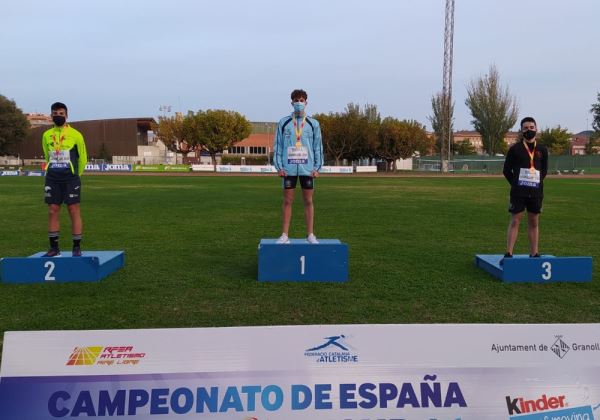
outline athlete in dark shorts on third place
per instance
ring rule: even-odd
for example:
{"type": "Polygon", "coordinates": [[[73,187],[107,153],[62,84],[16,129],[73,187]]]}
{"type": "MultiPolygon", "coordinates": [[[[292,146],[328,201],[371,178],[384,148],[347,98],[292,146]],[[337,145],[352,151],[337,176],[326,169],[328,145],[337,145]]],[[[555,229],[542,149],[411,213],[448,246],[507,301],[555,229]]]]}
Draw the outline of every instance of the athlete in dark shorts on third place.
{"type": "Polygon", "coordinates": [[[539,219],[542,211],[543,191],[543,181],[546,176],[548,167],[548,152],[547,147],[536,142],[537,127],[535,120],[531,117],[525,117],[521,122],[520,140],[509,149],[504,163],[503,174],[511,186],[509,211],[511,216],[507,234],[507,248],[504,257],[501,261],[501,265],[506,258],[512,258],[514,246],[516,242],[521,219],[525,210],[527,210],[528,230],[530,257],[540,257],[538,248],[539,234],[539,219]]]}
{"type": "Polygon", "coordinates": [[[53,127],[43,133],[42,146],[46,162],[45,193],[45,201],[48,205],[48,233],[50,248],[45,257],[57,257],[61,255],[59,245],[60,219],[60,212],[61,204],[66,203],[71,221],[73,244],[72,255],[77,257],[82,255],[81,249],[82,223],[80,211],[81,187],[81,177],[87,162],[87,154],[83,137],[80,132],[66,124],[68,115],[67,106],[59,101],[51,105],[51,115],[54,123],[53,127]]]}
{"type": "Polygon", "coordinates": [[[322,140],[320,127],[318,121],[306,115],[307,93],[303,90],[294,90],[291,94],[292,105],[294,109],[293,113],[281,119],[278,123],[274,147],[274,164],[279,176],[283,178],[282,232],[276,243],[285,244],[291,243],[288,236],[292,212],[292,206],[296,186],[299,178],[302,190],[307,236],[306,241],[312,244],[319,243],[313,231],[314,217],[313,197],[314,187],[314,178],[318,176],[318,172],[322,165],[323,161],[322,140]]]}

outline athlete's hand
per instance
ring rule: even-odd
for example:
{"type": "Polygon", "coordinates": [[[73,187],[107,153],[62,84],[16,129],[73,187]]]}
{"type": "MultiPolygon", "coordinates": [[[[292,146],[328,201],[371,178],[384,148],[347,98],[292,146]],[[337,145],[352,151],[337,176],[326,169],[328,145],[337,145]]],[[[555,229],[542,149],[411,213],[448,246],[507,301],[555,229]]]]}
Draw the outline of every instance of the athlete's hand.
{"type": "Polygon", "coordinates": [[[314,178],[318,177],[319,173],[317,170],[312,170],[311,175],[314,178]]]}
{"type": "Polygon", "coordinates": [[[278,175],[279,177],[283,177],[287,176],[287,174],[285,170],[281,169],[278,171],[278,175]]]}

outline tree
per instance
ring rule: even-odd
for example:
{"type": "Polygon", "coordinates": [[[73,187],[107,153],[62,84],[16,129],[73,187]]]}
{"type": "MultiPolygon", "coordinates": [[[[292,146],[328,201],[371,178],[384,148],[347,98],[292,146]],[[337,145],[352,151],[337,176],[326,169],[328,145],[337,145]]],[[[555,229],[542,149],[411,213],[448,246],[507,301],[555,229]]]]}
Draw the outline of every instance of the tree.
{"type": "Polygon", "coordinates": [[[359,136],[353,148],[345,157],[351,160],[355,160],[363,158],[373,158],[377,156],[378,138],[378,134],[381,121],[381,117],[376,105],[367,103],[359,113],[360,117],[357,129],[359,136]]]}
{"type": "Polygon", "coordinates": [[[333,148],[332,144],[337,143],[337,139],[340,137],[339,132],[342,125],[340,122],[341,114],[331,112],[327,114],[316,114],[312,116],[319,121],[322,135],[323,149],[325,160],[335,160],[337,166],[343,151],[339,154],[332,150],[333,148]]]}
{"type": "Polygon", "coordinates": [[[489,74],[476,80],[472,80],[467,88],[467,98],[465,101],[471,112],[473,118],[472,123],[474,127],[482,136],[483,145],[485,150],[488,154],[493,155],[500,150],[506,134],[510,128],[514,126],[517,121],[517,117],[518,109],[515,98],[510,94],[508,87],[504,88],[500,85],[499,74],[495,66],[490,66],[489,74]]]}
{"type": "Polygon", "coordinates": [[[585,149],[587,154],[592,154],[597,153],[597,151],[600,147],[600,92],[598,92],[597,97],[597,101],[592,107],[590,111],[593,115],[593,119],[592,126],[595,131],[590,137],[585,149]]]}
{"type": "Polygon", "coordinates": [[[152,123],[151,127],[153,131],[160,139],[167,148],[169,150],[176,153],[187,154],[187,153],[195,150],[199,145],[193,141],[189,133],[189,122],[190,114],[193,114],[190,110],[185,118],[179,113],[172,117],[164,116],[158,116],[158,123],[152,123]]]}
{"type": "Polygon", "coordinates": [[[314,116],[320,123],[323,140],[324,152],[327,159],[334,160],[336,166],[340,165],[342,159],[348,159],[352,160],[364,157],[374,157],[376,150],[378,129],[380,122],[380,116],[376,105],[367,104],[362,110],[358,104],[349,103],[344,111],[340,113],[318,114],[314,116]]]}
{"type": "Polygon", "coordinates": [[[596,132],[600,132],[600,92],[598,92],[597,97],[597,101],[594,105],[593,103],[591,110],[590,108],[590,111],[593,115],[593,119],[592,126],[596,132]]]}
{"type": "Polygon", "coordinates": [[[477,153],[475,148],[471,142],[470,139],[463,139],[461,142],[456,145],[455,146],[455,151],[456,151],[458,155],[476,155],[477,153]]]}
{"type": "Polygon", "coordinates": [[[586,154],[590,155],[593,154],[600,152],[600,131],[595,131],[590,137],[587,144],[586,143],[585,150],[586,154]]]}
{"type": "Polygon", "coordinates": [[[382,121],[379,132],[379,142],[378,153],[380,157],[386,161],[391,169],[396,171],[396,159],[406,159],[410,157],[418,150],[430,141],[425,130],[425,127],[416,121],[412,120],[398,120],[392,117],[387,117],[382,121]]]}
{"type": "Polygon", "coordinates": [[[251,135],[252,127],[249,121],[242,115],[235,111],[221,110],[209,110],[205,111],[199,111],[194,114],[189,114],[187,118],[187,137],[192,145],[201,145],[202,149],[208,152],[216,169],[216,154],[221,153],[230,147],[235,143],[251,135]]]}
{"type": "Polygon", "coordinates": [[[0,95],[0,155],[4,155],[13,152],[13,146],[24,139],[30,126],[29,122],[21,110],[16,105],[15,101],[9,99],[4,96],[0,95]]]}
{"type": "Polygon", "coordinates": [[[539,139],[539,143],[546,145],[548,148],[550,153],[554,155],[561,155],[569,152],[570,148],[570,140],[572,136],[566,128],[562,128],[559,124],[557,127],[551,128],[547,128],[541,131],[539,139]]]}
{"type": "MultiPolygon", "coordinates": [[[[453,124],[454,120],[453,114],[454,112],[454,102],[450,106],[450,111],[448,116],[444,104],[444,100],[443,93],[439,92],[431,98],[432,110],[433,114],[427,118],[431,123],[435,138],[435,142],[436,150],[441,153],[447,146],[448,138],[442,139],[445,135],[444,127],[448,125],[448,119],[449,121],[450,133],[454,132],[453,124]]],[[[451,152],[454,147],[454,143],[450,141],[451,152]]]]}

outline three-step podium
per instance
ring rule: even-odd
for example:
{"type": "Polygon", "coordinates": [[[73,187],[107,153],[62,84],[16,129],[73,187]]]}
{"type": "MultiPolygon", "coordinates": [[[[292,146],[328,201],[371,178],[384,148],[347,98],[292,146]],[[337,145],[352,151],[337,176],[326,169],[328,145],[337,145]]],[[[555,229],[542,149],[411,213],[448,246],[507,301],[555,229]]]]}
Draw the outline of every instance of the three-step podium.
{"type": "Polygon", "coordinates": [[[265,282],[291,281],[296,282],[346,282],[348,278],[348,245],[343,243],[336,239],[319,239],[319,244],[310,244],[302,239],[291,239],[289,244],[277,244],[275,239],[261,239],[258,249],[258,281],[265,282]]]}
{"type": "Polygon", "coordinates": [[[100,280],[124,266],[124,251],[84,251],[82,257],[73,257],[70,252],[62,252],[61,257],[43,257],[44,252],[39,252],[28,257],[10,258],[0,258],[0,277],[3,283],[18,284],[45,283],[90,282],[95,282],[100,280]]]}
{"type": "Polygon", "coordinates": [[[504,255],[492,254],[486,255],[476,255],[475,261],[475,265],[480,268],[506,283],[544,283],[567,282],[590,282],[592,279],[592,257],[557,257],[550,255],[544,255],[539,258],[531,258],[527,255],[515,255],[511,258],[504,259],[503,264],[499,264],[504,255]]]}

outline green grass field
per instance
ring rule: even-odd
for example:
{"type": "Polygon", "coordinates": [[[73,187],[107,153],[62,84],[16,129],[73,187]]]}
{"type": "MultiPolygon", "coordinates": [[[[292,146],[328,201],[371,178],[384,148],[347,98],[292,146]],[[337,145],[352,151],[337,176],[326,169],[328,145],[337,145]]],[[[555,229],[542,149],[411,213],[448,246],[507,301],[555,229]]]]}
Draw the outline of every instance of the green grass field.
{"type": "MultiPolygon", "coordinates": [[[[507,221],[508,186],[502,178],[352,177],[320,177],[315,195],[317,237],[338,238],[350,245],[350,280],[347,284],[287,283],[261,284],[257,282],[257,246],[260,238],[279,236],[280,181],[273,177],[214,177],[86,176],[83,182],[84,250],[126,250],[126,266],[100,283],[77,284],[0,285],[0,330],[100,329],[350,323],[533,323],[600,322],[600,293],[598,261],[600,254],[600,179],[547,179],[545,209],[541,224],[541,252],[567,256],[588,255],[595,257],[594,282],[586,284],[503,284],[473,266],[475,253],[503,253],[507,221]]],[[[0,179],[0,256],[25,256],[47,248],[46,208],[43,202],[43,178],[4,177],[0,179]]],[[[290,236],[304,237],[302,206],[298,190],[290,236]]],[[[70,249],[69,219],[63,209],[62,248],[70,249]]],[[[527,253],[526,231],[523,224],[516,252],[527,253]]]]}

